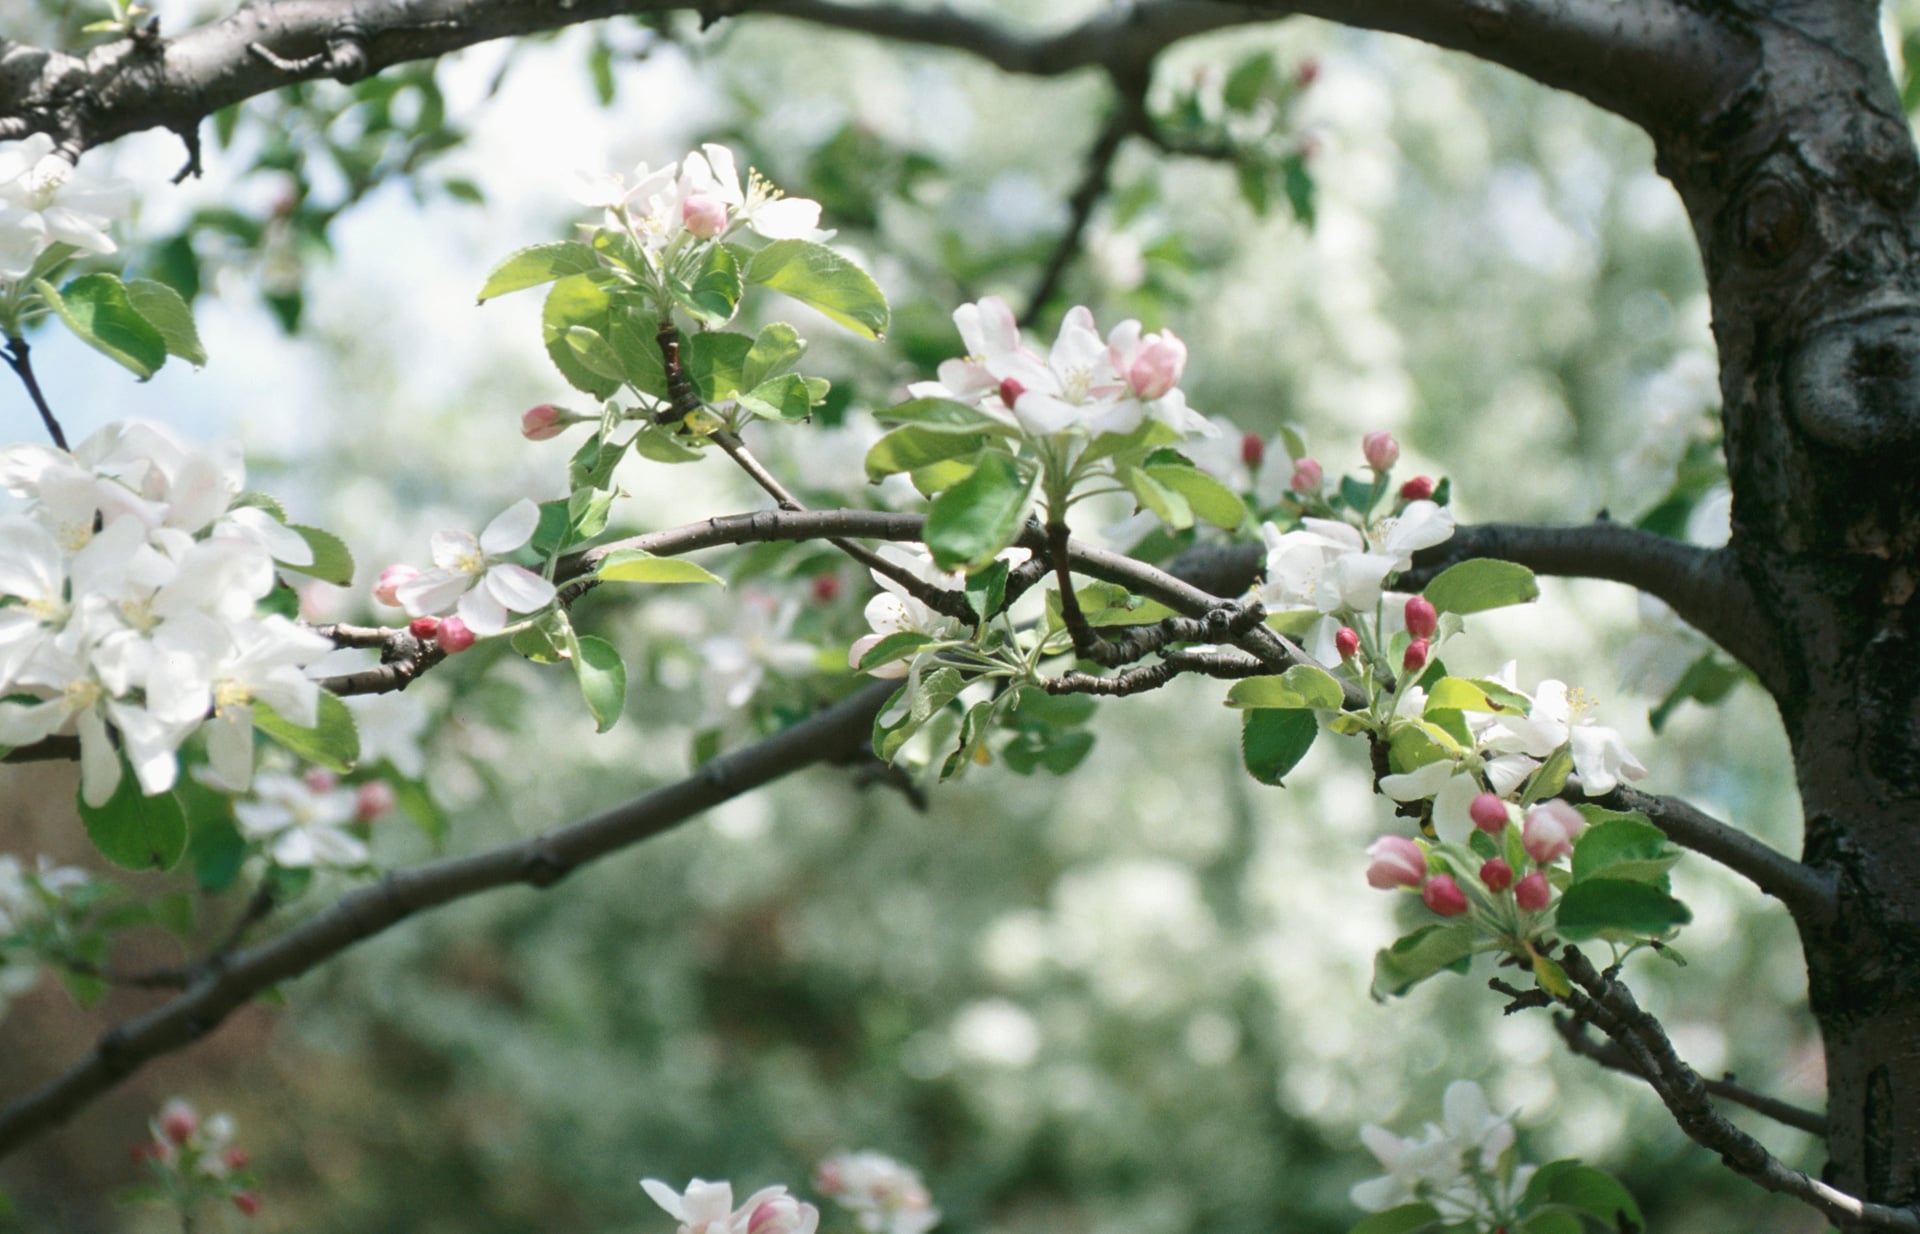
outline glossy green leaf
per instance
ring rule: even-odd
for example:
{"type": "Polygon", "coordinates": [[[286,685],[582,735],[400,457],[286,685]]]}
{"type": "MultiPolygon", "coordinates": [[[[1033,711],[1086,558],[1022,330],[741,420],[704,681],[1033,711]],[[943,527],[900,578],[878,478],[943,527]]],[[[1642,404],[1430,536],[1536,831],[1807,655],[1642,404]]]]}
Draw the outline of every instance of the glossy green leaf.
{"type": "Polygon", "coordinates": [[[865,672],[898,660],[908,658],[924,647],[935,641],[931,636],[915,631],[903,631],[887,635],[862,655],[857,666],[858,670],[865,672]]]}
{"type": "Polygon", "coordinates": [[[188,834],[184,812],[178,798],[171,792],[149,797],[142,794],[136,778],[122,762],[120,783],[110,798],[99,807],[91,807],[83,799],[78,802],[78,812],[90,839],[103,856],[116,865],[132,870],[161,871],[173,868],[186,851],[188,834]]]}
{"type": "Polygon", "coordinates": [[[1308,665],[1296,665],[1280,675],[1251,678],[1236,682],[1228,691],[1226,706],[1243,709],[1266,708],[1293,709],[1308,708],[1339,710],[1344,704],[1344,692],[1338,680],[1324,670],[1308,665]]]}
{"type": "Polygon", "coordinates": [[[807,345],[792,325],[776,321],[764,327],[755,338],[743,364],[742,385],[751,390],[772,378],[788,372],[806,352],[807,345]]]}
{"type": "Polygon", "coordinates": [[[729,331],[709,331],[683,337],[681,344],[684,370],[705,403],[715,403],[733,397],[740,391],[745,362],[755,340],[746,335],[729,331]]]}
{"type": "Polygon", "coordinates": [[[1658,937],[1691,921],[1691,911],[1663,889],[1645,882],[1596,876],[1566,888],[1558,903],[1555,921],[1560,935],[1576,940],[1602,935],[1619,938],[1658,937]]]}
{"type": "Polygon", "coordinates": [[[888,432],[875,442],[866,455],[865,466],[869,480],[876,483],[887,476],[903,472],[917,472],[943,461],[970,456],[979,452],[985,444],[985,435],[976,433],[959,433],[917,425],[907,425],[888,432]]]}
{"type": "Polygon", "coordinates": [[[1610,1174],[1574,1159],[1562,1159],[1541,1166],[1529,1182],[1522,1201],[1522,1208],[1533,1208],[1552,1203],[1590,1215],[1607,1230],[1621,1234],[1635,1234],[1646,1229],[1646,1221],[1631,1193],[1610,1174]]]}
{"type": "Polygon", "coordinates": [[[1006,455],[988,451],[973,474],[936,497],[930,508],[924,530],[924,542],[939,567],[947,570],[984,564],[1012,542],[1020,532],[1029,508],[1035,477],[1006,455]]]}
{"type": "Polygon", "coordinates": [[[723,245],[713,245],[707,251],[704,263],[691,284],[673,283],[670,290],[675,302],[696,318],[710,325],[722,325],[731,320],[738,306],[742,289],[741,271],[732,251],[723,245]]]}
{"type": "Polygon", "coordinates": [[[1418,928],[1376,953],[1371,995],[1377,1001],[1404,994],[1416,984],[1444,971],[1467,972],[1476,943],[1476,929],[1471,923],[1457,922],[1452,924],[1434,924],[1418,928]]]}
{"type": "Polygon", "coordinates": [[[569,619],[564,609],[555,609],[533,624],[515,633],[511,639],[511,645],[517,653],[537,663],[557,663],[570,657],[575,637],[569,619]]]}
{"type": "Polygon", "coordinates": [[[1006,425],[974,407],[954,400],[932,397],[915,399],[874,411],[875,418],[883,423],[898,425],[917,425],[930,430],[965,433],[974,432],[1011,432],[1006,425]]]}
{"type": "Polygon", "coordinates": [[[1206,472],[1190,466],[1178,465],[1150,465],[1142,470],[1160,485],[1184,498],[1193,515],[1215,526],[1229,531],[1237,529],[1247,518],[1247,509],[1241,498],[1206,472]]]}
{"type": "Polygon", "coordinates": [[[297,566],[279,563],[290,572],[304,574],[338,586],[351,585],[355,571],[355,563],[350,551],[341,539],[327,531],[302,525],[290,525],[290,529],[297,533],[307,544],[313,555],[313,561],[309,565],[297,566]]]}
{"type": "Polygon", "coordinates": [[[86,344],[122,365],[145,381],[164,364],[169,350],[164,335],[133,307],[123,283],[113,274],[100,273],[82,276],[58,290],[43,278],[33,285],[63,324],[86,344]]]}
{"type": "Polygon", "coordinates": [[[582,694],[596,722],[598,732],[604,733],[615,725],[624,707],[627,677],[624,662],[617,649],[603,639],[583,634],[577,638],[571,659],[582,694]]]}
{"type": "Polygon", "coordinates": [[[1281,786],[1283,777],[1297,765],[1310,749],[1320,729],[1314,711],[1307,709],[1262,709],[1247,711],[1243,719],[1242,750],[1244,764],[1252,777],[1264,784],[1281,786]]]}
{"type": "Polygon", "coordinates": [[[722,579],[692,561],[679,558],[661,558],[637,549],[620,549],[608,554],[600,563],[595,576],[603,581],[660,584],[712,584],[725,586],[722,579]]]}
{"type": "Polygon", "coordinates": [[[543,305],[542,316],[543,336],[548,354],[564,378],[576,388],[604,400],[616,393],[623,382],[624,363],[616,362],[616,374],[610,375],[583,362],[576,348],[581,344],[570,344],[569,333],[575,327],[583,329],[605,341],[611,320],[611,302],[605,287],[585,274],[572,274],[554,281],[543,305]]]}
{"type": "Polygon", "coordinates": [[[481,303],[503,294],[552,282],[567,276],[588,272],[599,266],[599,260],[592,248],[578,242],[559,242],[533,245],[513,253],[489,273],[477,298],[481,303]]]}
{"type": "Polygon", "coordinates": [[[1668,869],[1682,856],[1680,850],[1671,844],[1663,832],[1640,815],[1615,816],[1590,826],[1576,840],[1571,864],[1574,883],[1598,876],[1650,883],[1665,889],[1668,869]]]}
{"type": "Polygon", "coordinates": [[[745,276],[748,282],[764,285],[806,304],[850,330],[873,340],[883,336],[891,320],[885,298],[871,278],[853,262],[826,246],[807,240],[778,240],[766,246],[750,258],[745,276]]]}
{"type": "Polygon", "coordinates": [[[282,717],[264,702],[255,700],[250,707],[254,727],[302,759],[341,774],[350,771],[359,756],[359,742],[356,725],[351,712],[339,697],[322,690],[318,696],[318,722],[313,728],[301,728],[282,717]]]}
{"type": "Polygon", "coordinates": [[[900,749],[934,714],[947,706],[965,685],[958,671],[950,667],[941,667],[923,677],[917,682],[910,681],[894,694],[875,721],[872,736],[873,749],[880,759],[890,762],[900,749]],[[895,713],[903,701],[906,708],[895,713]]]}
{"type": "Polygon", "coordinates": [[[1489,559],[1475,559],[1458,563],[1445,570],[1428,584],[1422,594],[1441,612],[1469,614],[1532,601],[1538,597],[1538,586],[1533,572],[1521,564],[1489,559]]]}
{"type": "Polygon", "coordinates": [[[1427,1203],[1412,1203],[1370,1215],[1350,1229],[1349,1234],[1416,1234],[1440,1228],[1442,1224],[1437,1210],[1427,1203]]]}
{"type": "Polygon", "coordinates": [[[1009,770],[1021,775],[1029,775],[1038,770],[1045,770],[1056,775],[1066,775],[1074,771],[1092,750],[1095,739],[1093,734],[1085,731],[1047,732],[1029,730],[1020,732],[1001,752],[1001,758],[1009,770]]]}
{"type": "Polygon", "coordinates": [[[1167,527],[1176,531],[1185,530],[1193,525],[1193,511],[1184,497],[1161,484],[1144,469],[1130,467],[1123,469],[1122,480],[1141,506],[1150,511],[1167,527]]]}
{"type": "Polygon", "coordinates": [[[790,422],[803,422],[811,418],[813,403],[807,382],[798,375],[789,373],[771,379],[738,396],[738,406],[760,418],[790,422]]]}
{"type": "Polygon", "coordinates": [[[185,298],[171,286],[155,280],[131,279],[124,283],[126,294],[133,309],[160,333],[168,352],[198,367],[205,365],[208,358],[199,337],[191,308],[185,298]]]}

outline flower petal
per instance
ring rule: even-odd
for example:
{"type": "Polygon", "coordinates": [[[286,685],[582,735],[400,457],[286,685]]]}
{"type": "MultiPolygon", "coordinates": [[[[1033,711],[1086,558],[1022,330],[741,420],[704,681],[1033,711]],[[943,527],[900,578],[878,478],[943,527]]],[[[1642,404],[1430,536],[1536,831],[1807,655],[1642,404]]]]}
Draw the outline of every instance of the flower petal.
{"type": "Polygon", "coordinates": [[[530,499],[522,498],[493,519],[482,531],[479,538],[479,545],[487,556],[495,556],[515,550],[528,542],[538,526],[540,517],[539,507],[530,499]]]}

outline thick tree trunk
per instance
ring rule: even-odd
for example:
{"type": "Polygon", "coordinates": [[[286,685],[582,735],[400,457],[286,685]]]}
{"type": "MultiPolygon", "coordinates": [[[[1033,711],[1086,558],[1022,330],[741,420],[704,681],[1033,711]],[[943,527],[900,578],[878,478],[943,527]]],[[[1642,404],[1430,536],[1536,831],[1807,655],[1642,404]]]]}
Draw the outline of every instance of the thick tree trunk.
{"type": "Polygon", "coordinates": [[[1792,742],[1806,818],[1805,861],[1839,876],[1839,908],[1830,918],[1799,920],[1809,968],[1812,1009],[1824,1034],[1829,1076],[1829,1181],[1863,1199],[1898,1206],[1920,1201],[1920,675],[1920,613],[1912,604],[1920,573],[1920,283],[1920,162],[1882,48],[1874,4],[1784,2],[1743,31],[1757,49],[1758,72],[1717,114],[1657,136],[1663,170],[1688,204],[1706,267],[1722,364],[1727,452],[1734,494],[1734,551],[1763,608],[1772,646],[1744,650],[1775,696],[1792,742]]]}

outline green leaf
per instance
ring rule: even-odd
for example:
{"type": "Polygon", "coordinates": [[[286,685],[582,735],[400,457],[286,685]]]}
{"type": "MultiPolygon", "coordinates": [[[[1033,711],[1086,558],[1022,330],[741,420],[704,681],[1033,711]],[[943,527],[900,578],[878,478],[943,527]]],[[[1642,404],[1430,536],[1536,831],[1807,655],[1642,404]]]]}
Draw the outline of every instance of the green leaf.
{"type": "Polygon", "coordinates": [[[1415,985],[1443,971],[1467,972],[1476,942],[1476,928],[1468,922],[1424,926],[1409,933],[1376,954],[1371,994],[1376,1001],[1404,994],[1415,985]]]}
{"type": "Polygon", "coordinates": [[[1434,725],[1419,723],[1396,723],[1393,728],[1389,743],[1389,759],[1391,770],[1398,774],[1404,774],[1429,764],[1449,757],[1449,751],[1437,738],[1445,733],[1434,725]]]}
{"type": "Polygon", "coordinates": [[[1261,708],[1339,710],[1344,704],[1344,692],[1338,680],[1323,670],[1309,665],[1296,665],[1281,675],[1251,678],[1236,682],[1228,692],[1226,706],[1249,709],[1261,708]]]}
{"type": "Polygon", "coordinates": [[[1012,542],[1020,532],[1028,510],[1035,477],[1003,453],[987,452],[972,475],[943,492],[932,502],[925,526],[924,541],[940,568],[947,570],[984,564],[1012,542]]]}
{"type": "MultiPolygon", "coordinates": [[[[1518,1225],[1516,1234],[1584,1234],[1587,1228],[1578,1217],[1567,1211],[1551,1208],[1545,1208],[1534,1212],[1518,1225]]],[[[1612,1234],[1611,1226],[1608,1234],[1612,1234]]]]}
{"type": "Polygon", "coordinates": [[[998,612],[1004,603],[1006,585],[1012,569],[1007,561],[997,559],[985,568],[967,577],[965,587],[968,602],[982,621],[986,621],[998,612]]]}
{"type": "Polygon", "coordinates": [[[1352,1228],[1348,1234],[1415,1234],[1438,1227],[1441,1221],[1437,1210],[1427,1203],[1412,1203],[1370,1215],[1352,1228]]]}
{"type": "Polygon", "coordinates": [[[1184,497],[1161,484],[1143,468],[1123,468],[1122,479],[1142,507],[1152,512],[1165,526],[1177,531],[1189,528],[1193,525],[1193,511],[1184,497]]]}
{"type": "Polygon", "coordinates": [[[1529,1182],[1521,1204],[1522,1208],[1532,1208],[1551,1203],[1590,1215],[1609,1231],[1621,1234],[1635,1234],[1646,1229],[1645,1219],[1630,1192],[1608,1173],[1574,1159],[1562,1159],[1541,1166],[1529,1182]]]}
{"type": "Polygon", "coordinates": [[[1276,66],[1271,52],[1261,51],[1243,58],[1228,73],[1222,88],[1222,102],[1230,109],[1238,111],[1251,110],[1274,81],[1276,66]]]}
{"type": "Polygon", "coordinates": [[[1599,935],[1624,939],[1658,937],[1691,921],[1691,912],[1685,905],[1660,888],[1644,882],[1598,876],[1567,887],[1558,904],[1555,920],[1558,931],[1565,937],[1578,940],[1599,935]]]}
{"type": "Polygon", "coordinates": [[[1476,559],[1458,563],[1445,570],[1426,587],[1423,593],[1438,611],[1469,614],[1532,601],[1538,597],[1538,586],[1532,571],[1523,565],[1490,559],[1476,559]]]}
{"type": "Polygon", "coordinates": [[[885,298],[871,278],[854,263],[824,245],[804,240],[778,240],[757,252],[749,261],[746,276],[748,282],[765,285],[810,306],[846,328],[873,340],[883,336],[891,319],[885,298]]]}
{"type": "Polygon", "coordinates": [[[807,381],[798,375],[789,373],[771,379],[738,396],[738,406],[760,418],[790,422],[804,422],[811,417],[814,405],[807,381]]]}
{"type": "Polygon", "coordinates": [[[1083,731],[1072,731],[1056,733],[1029,730],[1020,732],[1001,752],[1002,759],[1009,770],[1021,775],[1029,775],[1037,770],[1044,769],[1056,775],[1066,775],[1075,770],[1091,751],[1095,739],[1093,734],[1083,731]]]}
{"type": "Polygon", "coordinates": [[[184,812],[178,799],[172,792],[150,797],[143,795],[137,781],[123,759],[119,784],[110,798],[98,808],[89,806],[83,799],[78,802],[79,814],[94,845],[111,862],[126,869],[163,871],[175,867],[186,850],[188,834],[184,812]]]}
{"type": "Polygon", "coordinates": [[[621,387],[622,377],[608,375],[585,364],[568,340],[571,329],[577,327],[587,330],[605,341],[612,321],[611,301],[605,288],[587,274],[572,274],[554,281],[544,303],[542,313],[543,336],[548,354],[564,378],[575,387],[602,400],[609,398],[621,387]]]}
{"type": "Polygon", "coordinates": [[[565,610],[555,609],[533,624],[512,635],[511,645],[516,652],[537,663],[557,663],[570,657],[574,638],[572,626],[565,610]]]}
{"type": "Polygon", "coordinates": [[[1747,677],[1746,671],[1712,651],[1708,651],[1690,664],[1669,692],[1649,714],[1649,723],[1654,733],[1659,734],[1675,710],[1685,701],[1692,700],[1709,706],[1719,702],[1747,677]]]}
{"type": "Polygon", "coordinates": [[[1306,157],[1300,153],[1286,155],[1281,161],[1282,182],[1285,194],[1296,218],[1310,230],[1317,222],[1316,183],[1306,157]]]}
{"type": "Polygon", "coordinates": [[[539,520],[529,542],[529,547],[537,554],[546,557],[560,551],[567,543],[571,522],[568,499],[555,499],[538,503],[539,520]]]}
{"type": "Polygon", "coordinates": [[[669,289],[675,301],[698,319],[710,325],[722,325],[731,320],[737,308],[742,289],[741,271],[732,251],[725,246],[716,244],[709,248],[702,267],[691,285],[673,281],[669,289]]]}
{"type": "Polygon", "coordinates": [[[695,334],[682,340],[681,349],[684,370],[704,401],[710,404],[734,397],[742,387],[743,368],[755,340],[744,334],[727,331],[712,331],[695,334]]]}
{"type": "Polygon", "coordinates": [[[132,279],[123,283],[131,307],[160,333],[168,352],[198,367],[205,365],[208,358],[200,341],[191,308],[186,300],[172,287],[156,280],[132,279]]]}
{"type": "Polygon", "coordinates": [[[983,448],[986,438],[984,434],[955,432],[911,423],[886,433],[871,447],[866,456],[865,467],[870,482],[877,483],[888,475],[915,471],[943,461],[974,455],[983,448]]]}
{"type": "Polygon", "coordinates": [[[343,774],[351,770],[359,755],[359,741],[352,713],[338,697],[322,690],[318,697],[318,722],[314,728],[300,728],[279,715],[266,703],[256,700],[251,705],[252,720],[256,728],[304,760],[343,774]]]}
{"type": "Polygon", "coordinates": [[[133,307],[123,283],[113,274],[101,273],[82,276],[58,291],[43,278],[32,284],[60,320],[84,342],[145,380],[164,365],[168,352],[165,336],[133,307]]]}
{"type": "Polygon", "coordinates": [[[603,581],[660,584],[680,584],[701,583],[725,586],[723,580],[696,563],[678,558],[660,558],[639,549],[619,549],[602,558],[595,575],[603,581]]]}
{"type": "Polygon", "coordinates": [[[577,638],[571,659],[582,694],[597,725],[597,731],[604,733],[615,725],[624,707],[627,677],[625,665],[618,650],[603,639],[584,635],[577,638]]]}
{"type": "MultiPolygon", "coordinates": [[[[673,464],[697,461],[704,457],[701,451],[682,443],[683,439],[667,427],[649,424],[642,427],[630,444],[634,452],[652,461],[673,464]]],[[[695,437],[684,440],[700,440],[695,437]]]]}
{"type": "Polygon", "coordinates": [[[1458,711],[1491,712],[1499,710],[1480,687],[1468,679],[1453,677],[1444,677],[1429,689],[1424,713],[1449,710],[1458,711]]]}
{"type": "Polygon", "coordinates": [[[1664,833],[1640,815],[1614,817],[1588,827],[1576,841],[1572,859],[1572,876],[1576,884],[1598,875],[1647,883],[1666,889],[1668,869],[1682,856],[1680,850],[1669,843],[1664,833]]]}
{"type": "Polygon", "coordinates": [[[611,503],[615,495],[613,491],[593,488],[576,488],[570,494],[566,504],[568,528],[565,544],[570,547],[592,539],[605,529],[608,519],[611,503]]]}
{"type": "Polygon", "coordinates": [[[883,423],[902,425],[917,425],[927,429],[959,433],[981,432],[1014,433],[1008,427],[975,407],[949,399],[935,398],[918,398],[873,412],[874,417],[883,423]]]}
{"type": "Polygon", "coordinates": [[[655,329],[645,328],[627,313],[614,311],[607,318],[606,338],[620,359],[627,381],[635,388],[657,399],[664,400],[667,395],[664,364],[655,329]]]}
{"type": "Polygon", "coordinates": [[[1143,470],[1164,488],[1184,498],[1194,515],[1217,527],[1230,531],[1238,528],[1247,519],[1247,510],[1243,501],[1228,488],[1206,472],[1194,467],[1182,465],[1150,465],[1143,470]]]}
{"type": "Polygon", "coordinates": [[[1318,733],[1318,721],[1313,711],[1308,709],[1261,709],[1248,711],[1244,716],[1242,740],[1243,761],[1249,773],[1259,782],[1280,787],[1283,777],[1299,763],[1311,747],[1318,733]]]}
{"type": "Polygon", "coordinates": [[[985,760],[985,743],[993,727],[994,715],[1001,705],[1002,699],[983,700],[970,707],[964,716],[958,745],[942,766],[939,777],[942,783],[961,775],[969,765],[985,760]]]}
{"type": "Polygon", "coordinates": [[[355,563],[350,551],[344,542],[336,536],[321,529],[300,525],[290,525],[290,529],[297,533],[308,545],[313,555],[313,562],[302,567],[280,563],[285,569],[340,586],[350,586],[355,572],[355,563]]]}
{"type": "Polygon", "coordinates": [[[936,641],[931,636],[915,631],[903,631],[887,635],[863,654],[857,666],[858,670],[865,672],[900,659],[908,658],[920,649],[936,641]]]}
{"type": "Polygon", "coordinates": [[[1571,994],[1572,986],[1562,967],[1550,957],[1535,950],[1531,961],[1536,981],[1540,988],[1556,998],[1566,998],[1571,994]]]}
{"type": "Polygon", "coordinates": [[[743,364],[742,384],[750,390],[790,370],[806,351],[807,345],[792,325],[778,321],[764,327],[755,338],[743,364]]]}
{"type": "Polygon", "coordinates": [[[625,382],[625,369],[620,357],[601,333],[586,326],[570,325],[565,328],[560,337],[576,359],[596,376],[616,382],[625,382]]]}
{"type": "Polygon", "coordinates": [[[875,721],[872,737],[873,750],[880,759],[890,762],[904,744],[936,713],[947,706],[960,692],[965,684],[958,671],[950,667],[941,667],[916,682],[911,680],[894,694],[875,721]],[[905,712],[890,720],[897,707],[910,692],[905,712]]]}
{"type": "Polygon", "coordinates": [[[1521,794],[1520,804],[1524,807],[1557,794],[1564,786],[1573,766],[1570,746],[1562,746],[1547,758],[1544,764],[1533,773],[1526,783],[1521,794]]]}
{"type": "Polygon", "coordinates": [[[596,269],[600,263],[594,251],[585,244],[574,242],[559,242],[533,245],[513,253],[491,271],[477,297],[480,303],[503,294],[548,283],[570,275],[581,274],[596,269]]]}

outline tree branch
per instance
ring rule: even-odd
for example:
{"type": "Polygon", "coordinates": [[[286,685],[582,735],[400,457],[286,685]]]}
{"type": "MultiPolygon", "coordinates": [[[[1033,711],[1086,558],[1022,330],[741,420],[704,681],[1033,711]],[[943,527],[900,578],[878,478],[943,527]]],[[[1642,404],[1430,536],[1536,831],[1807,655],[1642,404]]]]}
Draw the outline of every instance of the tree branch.
{"type": "Polygon", "coordinates": [[[1785,1165],[1713,1107],[1703,1078],[1681,1059],[1657,1019],[1639,1007],[1630,992],[1609,973],[1600,973],[1575,947],[1563,947],[1559,963],[1577,987],[1569,1000],[1579,1021],[1596,1025],[1619,1045],[1633,1069],[1652,1086],[1687,1136],[1720,1156],[1724,1164],[1768,1190],[1790,1195],[1807,1203],[1842,1227],[1899,1231],[1905,1234],[1920,1234],[1920,1215],[1911,1210],[1866,1202],[1785,1165]]]}
{"type": "Polygon", "coordinates": [[[1614,811],[1641,811],[1674,842],[1728,867],[1783,903],[1804,927],[1831,921],[1837,907],[1837,876],[1798,862],[1747,833],[1719,821],[1680,799],[1652,795],[1620,785],[1605,795],[1581,799],[1614,811]]]}
{"type": "Polygon", "coordinates": [[[712,807],[810,764],[846,757],[865,747],[874,717],[897,686],[888,680],[874,684],[770,738],[710,761],[690,778],[656,790],[599,815],[529,839],[470,856],[444,860],[388,874],[376,884],[347,894],[312,918],[207,970],[183,993],[150,1012],[106,1031],[84,1059],[50,1082],[0,1108],[0,1158],[57,1125],[152,1059],[186,1046],[212,1032],[230,1014],[269,987],[293,979],[357,943],[426,910],[496,888],[519,884],[545,889],[575,869],[661,833],[712,807]]]}
{"type": "MultiPolygon", "coordinates": [[[[1703,1085],[1708,1093],[1723,1100],[1749,1108],[1787,1126],[1824,1138],[1826,1131],[1825,1115],[1757,1092],[1737,1083],[1730,1074],[1722,1080],[1702,1079],[1703,1085]]],[[[1605,1068],[1644,1079],[1625,1050],[1615,1042],[1596,1040],[1585,1031],[1585,1025],[1577,1018],[1556,1013],[1552,1018],[1554,1025],[1571,1052],[1586,1058],[1605,1068]]]]}

